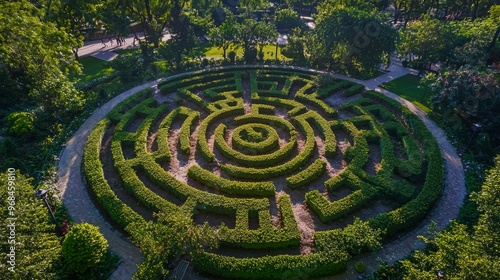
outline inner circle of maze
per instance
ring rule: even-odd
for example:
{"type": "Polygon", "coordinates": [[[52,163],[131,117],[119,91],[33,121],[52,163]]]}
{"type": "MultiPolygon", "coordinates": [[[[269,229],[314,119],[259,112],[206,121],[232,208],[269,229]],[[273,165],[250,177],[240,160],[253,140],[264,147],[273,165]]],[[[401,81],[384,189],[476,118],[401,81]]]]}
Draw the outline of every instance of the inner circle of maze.
{"type": "MultiPolygon", "coordinates": [[[[96,127],[87,145],[90,151],[94,144],[99,152],[93,159],[89,151],[85,158],[85,170],[90,184],[96,184],[91,166],[101,166],[103,179],[120,202],[135,215],[145,220],[154,220],[152,213],[181,211],[200,224],[207,223],[223,232],[221,246],[210,255],[236,258],[288,255],[306,256],[321,255],[333,235],[351,225],[357,217],[384,232],[384,238],[411,227],[423,217],[438,197],[442,186],[442,162],[436,142],[417,117],[378,93],[365,91],[363,87],[352,82],[331,78],[324,81],[314,73],[276,69],[229,69],[195,74],[161,82],[156,89],[145,90],[123,101],[96,127]],[[87,162],[96,160],[95,165],[87,162]]],[[[117,218],[108,210],[118,224],[125,226],[128,221],[117,218]]]]}

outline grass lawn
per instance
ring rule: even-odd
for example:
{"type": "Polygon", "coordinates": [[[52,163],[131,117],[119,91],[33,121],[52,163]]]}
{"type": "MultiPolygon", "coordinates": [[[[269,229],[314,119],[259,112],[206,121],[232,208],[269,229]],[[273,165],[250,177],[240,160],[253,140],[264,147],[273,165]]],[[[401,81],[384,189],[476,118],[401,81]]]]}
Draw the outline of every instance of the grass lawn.
{"type": "Polygon", "coordinates": [[[85,57],[81,57],[79,60],[83,67],[82,75],[78,77],[80,79],[78,84],[83,84],[93,79],[111,74],[114,70],[104,61],[91,56],[87,56],[85,57]]]}
{"type": "MultiPolygon", "coordinates": [[[[222,59],[223,57],[223,52],[222,48],[219,48],[215,46],[211,46],[206,48],[205,51],[206,58],[209,59],[213,58],[216,59],[222,59]]],[[[264,59],[266,60],[270,60],[275,59],[276,46],[274,45],[266,45],[263,50],[264,54],[264,59]]],[[[241,58],[243,55],[243,48],[237,48],[237,49],[230,47],[226,52],[226,54],[230,54],[228,53],[233,50],[236,52],[237,56],[241,58]]],[[[290,58],[286,57],[281,54],[281,47],[278,47],[278,52],[280,61],[281,60],[287,60],[285,61],[291,60],[290,58]]]]}
{"type": "Polygon", "coordinates": [[[427,113],[432,112],[430,100],[431,94],[423,88],[419,88],[419,82],[421,78],[410,74],[408,74],[393,80],[387,83],[382,84],[381,88],[382,87],[410,101],[427,113]]]}

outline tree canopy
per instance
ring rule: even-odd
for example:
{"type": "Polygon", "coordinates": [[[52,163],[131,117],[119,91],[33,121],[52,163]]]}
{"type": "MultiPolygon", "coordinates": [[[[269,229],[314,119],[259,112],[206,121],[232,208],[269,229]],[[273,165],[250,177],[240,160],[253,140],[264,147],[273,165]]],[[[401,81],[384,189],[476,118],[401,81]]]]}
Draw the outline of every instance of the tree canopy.
{"type": "Polygon", "coordinates": [[[57,28],[55,24],[43,21],[43,12],[28,1],[11,2],[1,1],[0,6],[0,66],[2,80],[0,90],[0,99],[12,100],[11,94],[18,95],[26,101],[32,98],[35,103],[43,107],[49,113],[60,113],[66,110],[72,111],[77,110],[82,106],[84,100],[81,92],[77,91],[68,77],[69,73],[81,71],[72,51],[72,49],[80,43],[63,28],[57,28]]]}
{"type": "Polygon", "coordinates": [[[396,32],[383,19],[379,13],[364,11],[353,8],[336,8],[331,11],[329,10],[320,10],[319,13],[316,27],[314,31],[313,51],[311,58],[315,64],[328,64],[330,68],[334,68],[341,69],[349,73],[369,73],[375,71],[382,63],[387,61],[388,57],[395,49],[395,44],[396,32]]]}
{"type": "Polygon", "coordinates": [[[495,167],[489,171],[481,192],[475,195],[475,200],[478,204],[480,215],[478,225],[474,227],[474,232],[468,231],[467,226],[453,222],[449,230],[439,233],[430,238],[422,238],[427,245],[426,251],[417,251],[413,256],[412,260],[405,260],[401,262],[404,273],[403,279],[436,279],[438,271],[442,271],[446,279],[500,279],[500,206],[498,202],[500,198],[500,160],[497,159],[495,167]]]}

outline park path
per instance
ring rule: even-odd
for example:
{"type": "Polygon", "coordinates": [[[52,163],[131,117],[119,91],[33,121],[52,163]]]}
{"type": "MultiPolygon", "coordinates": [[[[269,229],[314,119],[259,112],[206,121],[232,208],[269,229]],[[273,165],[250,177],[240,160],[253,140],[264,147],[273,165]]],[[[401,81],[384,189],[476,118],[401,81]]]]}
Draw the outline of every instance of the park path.
{"type": "MultiPolygon", "coordinates": [[[[433,220],[437,225],[437,230],[442,230],[457,216],[466,193],[463,169],[460,158],[442,130],[433,122],[429,120],[424,112],[410,102],[388,91],[378,87],[381,83],[389,81],[407,74],[415,74],[413,70],[396,65],[392,65],[389,72],[374,79],[363,81],[338,74],[294,66],[272,66],[267,65],[258,67],[268,68],[299,69],[326,74],[336,77],[357,82],[364,85],[367,89],[371,89],[381,92],[387,96],[398,101],[407,107],[420,118],[438,141],[445,163],[445,185],[443,194],[426,219],[417,225],[413,230],[402,235],[396,240],[369,254],[357,257],[350,261],[347,271],[342,274],[325,278],[330,280],[345,279],[356,279],[358,275],[353,268],[353,263],[361,259],[367,266],[367,273],[373,272],[380,265],[380,260],[390,263],[405,257],[415,249],[422,248],[424,244],[416,238],[420,235],[427,235],[428,226],[433,220]]],[[[86,222],[97,225],[109,243],[111,250],[121,258],[121,263],[109,279],[116,280],[131,279],[136,267],[142,260],[140,250],[127,240],[106,221],[93,204],[82,181],[81,167],[83,150],[88,137],[93,128],[110,110],[127,97],[143,89],[157,85],[160,80],[156,80],[133,88],[124,92],[111,100],[94,112],[75,133],[68,141],[65,148],[60,157],[58,168],[58,181],[57,186],[63,201],[74,221],[79,223],[86,222]]],[[[189,76],[193,72],[187,72],[170,77],[189,76]]],[[[225,68],[241,68],[241,66],[229,66],[225,68]]],[[[215,68],[208,68],[201,71],[209,71],[215,68]]],[[[251,65],[242,67],[256,67],[251,65]]]]}
{"type": "MultiPolygon", "coordinates": [[[[138,48],[138,41],[134,46],[134,34],[130,34],[124,38],[125,42],[121,45],[117,45],[116,40],[111,41],[111,42],[107,39],[105,39],[104,44],[101,40],[97,40],[84,42],[84,45],[78,49],[78,57],[92,56],[99,59],[106,61],[111,61],[119,55],[113,51],[129,49],[138,48]]],[[[164,32],[163,37],[161,41],[164,42],[171,38],[171,34],[164,32]]],[[[144,39],[144,33],[142,32],[137,33],[139,39],[142,40],[144,39]]]]}

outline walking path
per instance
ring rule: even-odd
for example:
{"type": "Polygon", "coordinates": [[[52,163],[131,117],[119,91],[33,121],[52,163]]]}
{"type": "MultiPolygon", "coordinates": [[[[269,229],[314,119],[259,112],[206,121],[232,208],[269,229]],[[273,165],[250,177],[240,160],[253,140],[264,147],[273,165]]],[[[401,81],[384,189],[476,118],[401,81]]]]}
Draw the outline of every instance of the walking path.
{"type": "MultiPolygon", "coordinates": [[[[332,74],[327,72],[292,66],[278,66],[287,69],[301,69],[318,73],[328,74],[338,78],[354,81],[364,85],[368,89],[373,89],[382,93],[389,97],[399,101],[420,117],[427,127],[437,139],[445,161],[446,175],[444,191],[436,206],[422,222],[412,231],[399,236],[397,240],[386,245],[373,253],[355,258],[348,266],[348,270],[343,274],[325,278],[326,279],[357,279],[357,274],[353,268],[353,263],[358,260],[362,260],[368,267],[367,272],[373,272],[379,265],[378,259],[391,263],[406,256],[414,249],[423,247],[417,236],[427,234],[427,226],[433,221],[437,223],[437,230],[442,230],[448,225],[450,220],[456,218],[465,195],[465,184],[462,165],[459,157],[441,129],[428,119],[425,113],[410,102],[390,92],[378,87],[382,82],[386,82],[409,73],[414,74],[413,70],[393,65],[388,73],[371,80],[363,81],[337,74],[332,74]]],[[[111,250],[121,258],[121,263],[110,279],[116,280],[131,279],[136,267],[142,260],[140,251],[109,224],[105,220],[93,204],[82,181],[81,169],[83,150],[88,136],[93,128],[110,110],[127,97],[143,89],[156,85],[161,80],[157,80],[133,88],[119,95],[95,111],[69,140],[66,147],[62,153],[58,167],[58,186],[63,201],[74,221],[79,223],[86,222],[97,225],[109,243],[111,250]]],[[[191,73],[183,73],[174,76],[184,76],[191,75],[191,73]]],[[[234,68],[242,66],[230,66],[226,68],[234,68]]],[[[275,66],[258,66],[262,67],[277,67],[275,66]]]]}
{"type": "MultiPolygon", "coordinates": [[[[138,43],[136,40],[136,45],[134,45],[134,34],[130,34],[124,38],[125,42],[121,45],[118,45],[115,40],[110,41],[107,39],[104,40],[105,46],[101,40],[88,41],[84,43],[84,46],[78,49],[78,56],[83,57],[88,56],[92,56],[102,60],[109,61],[115,58],[119,55],[113,51],[127,49],[138,48],[138,43]]],[[[165,42],[171,38],[171,36],[169,33],[165,32],[163,37],[161,41],[165,42]]],[[[141,33],[137,33],[139,39],[142,40],[144,39],[144,35],[141,31],[141,33]]]]}

